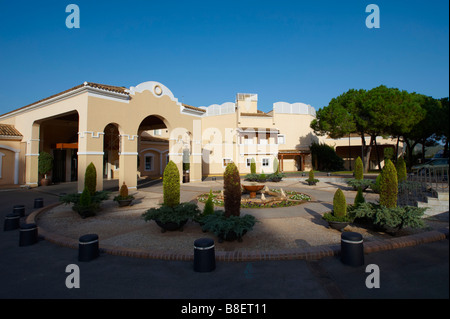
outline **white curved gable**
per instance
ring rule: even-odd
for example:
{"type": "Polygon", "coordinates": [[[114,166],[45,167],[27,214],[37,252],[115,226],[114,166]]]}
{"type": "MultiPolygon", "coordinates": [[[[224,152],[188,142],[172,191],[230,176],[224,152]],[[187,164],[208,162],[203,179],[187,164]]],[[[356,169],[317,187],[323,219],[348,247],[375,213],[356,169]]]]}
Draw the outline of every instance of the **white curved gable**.
{"type": "Polygon", "coordinates": [[[164,85],[158,82],[154,81],[148,81],[140,84],[135,87],[131,87],[128,91],[130,95],[135,95],[135,93],[141,93],[146,90],[151,92],[155,97],[160,98],[164,96],[167,96],[181,107],[181,103],[179,102],[177,98],[176,99],[171,91],[171,90],[164,85]]]}

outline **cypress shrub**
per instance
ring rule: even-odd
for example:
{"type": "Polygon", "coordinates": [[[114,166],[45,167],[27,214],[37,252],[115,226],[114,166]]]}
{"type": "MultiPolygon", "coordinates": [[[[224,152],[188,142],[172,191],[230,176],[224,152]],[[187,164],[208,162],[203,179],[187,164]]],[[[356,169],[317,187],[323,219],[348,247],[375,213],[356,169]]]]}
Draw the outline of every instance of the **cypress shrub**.
{"type": "Polygon", "coordinates": [[[337,189],[337,190],[334,195],[333,200],[333,211],[335,216],[338,217],[345,217],[347,214],[347,205],[346,200],[344,194],[341,189],[337,189]]]}
{"type": "Polygon", "coordinates": [[[397,207],[398,185],[397,172],[394,165],[391,160],[388,159],[385,161],[385,165],[382,171],[380,183],[380,205],[384,206],[388,208],[393,208],[397,207]]]}
{"type": "Polygon", "coordinates": [[[214,208],[213,197],[212,190],[210,190],[210,193],[206,202],[203,210],[203,214],[204,216],[209,215],[214,213],[214,208]]]}
{"type": "Polygon", "coordinates": [[[402,182],[407,180],[407,173],[406,164],[402,156],[397,161],[395,166],[397,171],[397,175],[398,183],[402,182]]]}
{"type": "Polygon", "coordinates": [[[85,188],[87,188],[91,196],[94,196],[96,192],[96,187],[97,177],[95,165],[91,162],[87,167],[85,173],[85,180],[84,184],[85,188]]]}
{"type": "Polygon", "coordinates": [[[256,174],[256,165],[254,157],[253,159],[252,157],[250,165],[251,173],[252,174],[256,174]]]}
{"type": "Polygon", "coordinates": [[[180,178],[179,171],[177,165],[173,161],[169,161],[164,171],[163,176],[163,195],[164,205],[168,206],[172,208],[180,204],[180,178]]]}
{"type": "Polygon", "coordinates": [[[233,163],[229,163],[226,168],[224,174],[224,201],[225,215],[226,217],[233,216],[240,216],[241,196],[241,188],[239,172],[235,164],[233,163]]]}
{"type": "Polygon", "coordinates": [[[85,207],[89,207],[92,201],[91,202],[91,197],[90,192],[87,187],[85,187],[80,197],[79,204],[80,206],[85,207]]]}
{"type": "Polygon", "coordinates": [[[360,180],[364,179],[363,178],[363,165],[362,161],[360,157],[358,157],[355,162],[354,175],[355,179],[360,180]]]}
{"type": "Polygon", "coordinates": [[[128,196],[128,188],[124,181],[123,184],[121,187],[119,191],[119,195],[123,198],[127,198],[128,196]]]}
{"type": "Polygon", "coordinates": [[[354,205],[355,207],[363,203],[365,203],[365,200],[363,194],[362,188],[358,188],[357,194],[354,201],[354,205]]]}
{"type": "Polygon", "coordinates": [[[279,162],[277,158],[275,156],[273,163],[273,170],[275,174],[278,174],[279,172],[279,162]]]}

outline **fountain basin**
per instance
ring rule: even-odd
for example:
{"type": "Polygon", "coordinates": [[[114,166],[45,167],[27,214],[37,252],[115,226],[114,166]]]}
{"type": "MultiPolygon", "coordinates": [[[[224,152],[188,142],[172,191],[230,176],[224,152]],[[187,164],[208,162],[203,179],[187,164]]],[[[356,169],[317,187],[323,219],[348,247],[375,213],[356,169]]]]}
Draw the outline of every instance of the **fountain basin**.
{"type": "Polygon", "coordinates": [[[256,198],[256,192],[257,192],[264,188],[265,185],[261,184],[242,184],[243,188],[249,192],[250,192],[250,198],[256,198]]]}

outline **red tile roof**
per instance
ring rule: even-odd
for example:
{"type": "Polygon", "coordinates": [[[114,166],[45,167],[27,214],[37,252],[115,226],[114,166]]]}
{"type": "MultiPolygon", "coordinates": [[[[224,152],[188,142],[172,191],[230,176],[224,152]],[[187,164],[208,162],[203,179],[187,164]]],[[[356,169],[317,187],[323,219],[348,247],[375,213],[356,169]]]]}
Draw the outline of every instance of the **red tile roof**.
{"type": "Polygon", "coordinates": [[[13,125],[5,124],[0,124],[0,136],[7,136],[22,137],[22,135],[13,125]]]}

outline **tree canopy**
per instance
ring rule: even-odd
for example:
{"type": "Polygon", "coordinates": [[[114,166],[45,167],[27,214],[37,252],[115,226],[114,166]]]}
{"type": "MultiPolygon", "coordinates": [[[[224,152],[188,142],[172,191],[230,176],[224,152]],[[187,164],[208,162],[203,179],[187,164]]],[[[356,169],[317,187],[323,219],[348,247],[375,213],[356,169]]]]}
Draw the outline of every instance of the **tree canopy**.
{"type": "MultiPolygon", "coordinates": [[[[316,118],[311,122],[310,126],[318,136],[328,135],[332,138],[340,138],[353,133],[360,135],[364,151],[363,156],[364,168],[367,173],[372,149],[376,144],[376,136],[404,138],[412,132],[417,125],[426,119],[428,113],[427,104],[433,105],[437,100],[422,95],[380,85],[370,90],[358,90],[352,89],[331,100],[329,105],[317,111],[316,118]],[[370,141],[367,146],[365,137],[370,137],[370,141]]],[[[436,132],[438,126],[431,124],[436,132]]],[[[378,155],[378,164],[381,159],[378,155]]],[[[429,132],[418,135],[425,135],[429,132]]]]}

